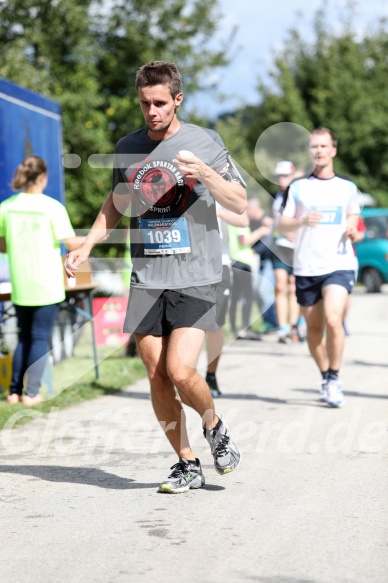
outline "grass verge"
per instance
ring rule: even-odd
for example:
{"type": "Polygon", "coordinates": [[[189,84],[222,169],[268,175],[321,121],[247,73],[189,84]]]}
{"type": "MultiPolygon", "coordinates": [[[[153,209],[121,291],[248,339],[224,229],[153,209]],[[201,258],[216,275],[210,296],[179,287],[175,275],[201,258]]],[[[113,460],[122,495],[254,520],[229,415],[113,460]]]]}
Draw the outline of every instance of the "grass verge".
{"type": "MultiPolygon", "coordinates": [[[[42,403],[32,408],[43,413],[49,413],[52,407],[62,408],[71,406],[92,398],[115,393],[130,385],[146,375],[146,370],[141,360],[137,357],[133,358],[123,357],[124,348],[114,348],[98,347],[99,367],[100,378],[95,380],[94,363],[92,354],[91,331],[89,326],[85,325],[82,335],[75,348],[73,358],[64,360],[52,368],[52,375],[53,395],[48,393],[47,386],[43,386],[40,392],[45,399],[42,403]]],[[[11,417],[16,413],[25,409],[22,404],[12,405],[7,404],[5,392],[0,398],[0,429],[4,428],[11,417]]],[[[252,311],[252,329],[258,332],[261,321],[255,304],[252,311]]],[[[23,414],[19,419],[12,419],[12,427],[30,422],[34,418],[23,414]]],[[[232,338],[228,321],[224,327],[225,340],[230,342],[232,338]]]]}
{"type": "MultiPolygon", "coordinates": [[[[52,368],[52,383],[54,390],[54,395],[48,394],[47,387],[42,387],[41,393],[46,400],[33,408],[43,413],[48,413],[53,406],[61,408],[71,406],[86,400],[95,398],[99,396],[116,393],[146,375],[146,370],[141,360],[137,357],[133,358],[123,357],[123,348],[114,349],[102,347],[98,348],[99,366],[99,380],[95,379],[94,365],[89,331],[85,331],[76,347],[72,358],[64,360],[52,368]]],[[[4,427],[9,419],[20,410],[26,410],[21,404],[10,405],[5,401],[6,393],[0,399],[0,429],[4,427]]],[[[28,416],[21,416],[20,420],[12,422],[12,426],[29,422],[32,418],[28,416]]]]}

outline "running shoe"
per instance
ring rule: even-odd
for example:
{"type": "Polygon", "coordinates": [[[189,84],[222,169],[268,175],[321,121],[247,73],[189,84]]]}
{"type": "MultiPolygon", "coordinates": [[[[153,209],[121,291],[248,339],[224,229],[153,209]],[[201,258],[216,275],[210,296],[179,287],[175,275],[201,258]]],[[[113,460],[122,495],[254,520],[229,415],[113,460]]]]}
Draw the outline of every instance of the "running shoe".
{"type": "Polygon", "coordinates": [[[298,330],[296,324],[295,326],[293,325],[290,331],[289,336],[290,340],[293,342],[298,342],[299,340],[298,330]]]}
{"type": "Polygon", "coordinates": [[[291,340],[290,341],[290,337],[286,334],[279,334],[278,337],[278,343],[285,344],[289,344],[291,340]]]}
{"type": "Polygon", "coordinates": [[[165,482],[160,485],[158,492],[165,493],[172,493],[174,494],[186,492],[190,489],[197,489],[202,487],[205,483],[205,478],[203,474],[200,462],[198,458],[194,461],[190,461],[183,457],[179,462],[175,464],[170,468],[172,471],[165,482]]]}
{"type": "Polygon", "coordinates": [[[344,399],[340,381],[337,379],[328,379],[327,386],[327,404],[331,407],[341,407],[344,403],[344,399]]]}
{"type": "Polygon", "coordinates": [[[215,375],[210,376],[207,374],[206,378],[206,382],[208,386],[213,399],[218,398],[222,395],[222,394],[218,386],[218,384],[215,375]]]}
{"type": "Polygon", "coordinates": [[[300,342],[304,342],[306,340],[307,336],[307,327],[306,322],[304,318],[299,318],[298,320],[297,327],[297,331],[298,337],[300,342]]]}
{"type": "Polygon", "coordinates": [[[322,379],[319,383],[319,391],[320,395],[319,397],[319,401],[323,402],[327,402],[328,392],[328,380],[326,379],[322,379]]]}
{"type": "Polygon", "coordinates": [[[247,330],[241,330],[236,338],[236,340],[245,340],[256,341],[260,341],[262,340],[261,335],[253,331],[247,330]]]}
{"type": "Polygon", "coordinates": [[[269,334],[278,331],[278,326],[265,322],[260,326],[259,331],[259,333],[265,334],[269,334]]]}
{"type": "Polygon", "coordinates": [[[218,430],[216,429],[208,430],[204,429],[204,435],[208,442],[209,443],[214,460],[214,465],[217,472],[222,475],[231,472],[237,468],[241,460],[241,454],[238,447],[231,437],[230,430],[226,422],[221,418],[221,425],[218,430]]]}

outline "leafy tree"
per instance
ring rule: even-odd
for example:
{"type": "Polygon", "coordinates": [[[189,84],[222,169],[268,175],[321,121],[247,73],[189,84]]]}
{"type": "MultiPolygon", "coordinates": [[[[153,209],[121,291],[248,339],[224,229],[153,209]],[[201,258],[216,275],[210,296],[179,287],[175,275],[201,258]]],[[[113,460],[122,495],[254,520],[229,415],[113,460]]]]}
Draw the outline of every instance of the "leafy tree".
{"type": "Polygon", "coordinates": [[[219,51],[207,48],[219,21],[218,0],[114,0],[108,4],[98,0],[0,0],[0,75],[22,85],[59,101],[62,107],[63,121],[64,153],[78,154],[83,161],[79,167],[65,171],[67,205],[74,225],[79,228],[89,228],[110,188],[111,169],[92,168],[87,161],[91,155],[112,153],[116,142],[120,137],[136,129],[143,123],[134,86],[134,75],[141,65],[152,60],[170,60],[177,62],[184,78],[185,92],[190,93],[207,87],[208,72],[227,63],[227,39],[219,51]]]}
{"type": "Polygon", "coordinates": [[[227,65],[227,42],[217,50],[209,50],[206,45],[215,33],[219,19],[216,13],[218,0],[198,0],[194,2],[186,0],[118,0],[114,5],[108,19],[100,25],[98,33],[98,42],[102,52],[97,64],[104,93],[111,108],[112,115],[111,126],[115,140],[138,127],[143,121],[138,105],[134,84],[134,78],[139,65],[154,60],[166,60],[176,62],[182,74],[186,95],[208,87],[207,79],[212,69],[227,65]]]}
{"type": "Polygon", "coordinates": [[[248,142],[253,148],[260,134],[272,124],[283,122],[291,122],[299,124],[311,131],[314,127],[323,126],[331,128],[338,136],[339,144],[336,168],[354,179],[360,189],[376,196],[381,204],[388,206],[388,190],[385,186],[388,181],[388,102],[386,98],[388,91],[388,33],[385,20],[380,21],[375,30],[369,29],[369,33],[360,39],[352,25],[352,11],[338,34],[332,32],[323,11],[318,11],[315,20],[313,41],[309,43],[303,40],[297,30],[291,30],[283,50],[274,60],[270,83],[261,81],[258,85],[262,104],[254,111],[248,142]]]}
{"type": "Polygon", "coordinates": [[[228,115],[218,119],[214,128],[220,135],[227,146],[230,153],[233,159],[237,164],[240,172],[247,186],[248,197],[255,196],[259,198],[264,209],[271,205],[271,201],[266,190],[259,184],[259,173],[255,162],[253,149],[248,144],[248,137],[249,119],[247,112],[241,113],[241,112],[234,115],[228,115]]]}

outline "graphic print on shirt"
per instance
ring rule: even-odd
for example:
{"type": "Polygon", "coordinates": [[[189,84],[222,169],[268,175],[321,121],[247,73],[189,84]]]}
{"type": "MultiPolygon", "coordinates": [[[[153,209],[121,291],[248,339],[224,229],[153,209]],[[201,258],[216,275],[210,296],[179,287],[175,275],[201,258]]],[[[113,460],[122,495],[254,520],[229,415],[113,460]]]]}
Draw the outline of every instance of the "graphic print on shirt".
{"type": "Polygon", "coordinates": [[[182,215],[194,201],[192,195],[196,180],[188,180],[184,178],[177,167],[170,162],[162,160],[145,160],[142,164],[130,167],[125,173],[128,182],[132,187],[132,200],[137,208],[139,228],[141,232],[145,255],[156,255],[186,253],[191,251],[189,232],[186,219],[182,215]]]}

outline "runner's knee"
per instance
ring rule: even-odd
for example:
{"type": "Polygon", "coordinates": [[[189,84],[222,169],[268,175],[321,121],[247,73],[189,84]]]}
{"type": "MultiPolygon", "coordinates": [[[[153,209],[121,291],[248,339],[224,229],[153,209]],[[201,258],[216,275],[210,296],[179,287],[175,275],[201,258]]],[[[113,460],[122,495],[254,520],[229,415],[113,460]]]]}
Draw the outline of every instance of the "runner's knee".
{"type": "Polygon", "coordinates": [[[180,366],[175,366],[168,370],[169,377],[173,383],[179,391],[183,391],[188,390],[191,385],[191,382],[194,376],[197,374],[195,369],[182,365],[180,366]]]}
{"type": "Polygon", "coordinates": [[[341,328],[342,330],[342,318],[338,312],[329,312],[331,313],[326,316],[326,322],[327,328],[334,330],[341,328]]]}
{"type": "Polygon", "coordinates": [[[151,386],[156,388],[168,386],[171,382],[166,370],[158,367],[148,370],[148,375],[151,386]]]}
{"type": "Polygon", "coordinates": [[[324,329],[323,325],[317,322],[311,323],[312,322],[308,323],[308,335],[309,339],[318,339],[318,341],[322,338],[324,333],[324,329]]]}

